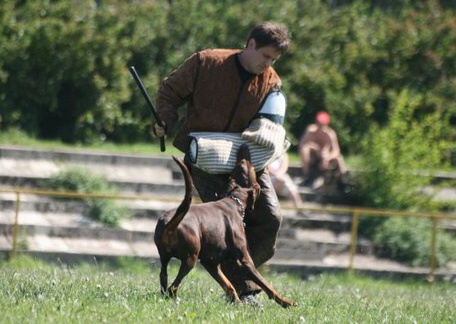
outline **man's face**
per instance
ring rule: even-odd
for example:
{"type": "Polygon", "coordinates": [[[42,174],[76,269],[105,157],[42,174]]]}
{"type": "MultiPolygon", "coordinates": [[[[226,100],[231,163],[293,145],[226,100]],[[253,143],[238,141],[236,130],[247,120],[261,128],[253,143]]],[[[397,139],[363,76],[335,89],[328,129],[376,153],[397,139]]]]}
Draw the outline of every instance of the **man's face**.
{"type": "Polygon", "coordinates": [[[254,39],[250,39],[247,47],[244,51],[245,55],[245,64],[244,68],[251,73],[256,74],[260,74],[266,69],[274,64],[276,60],[280,57],[281,52],[272,46],[267,46],[256,49],[256,44],[254,39]]]}

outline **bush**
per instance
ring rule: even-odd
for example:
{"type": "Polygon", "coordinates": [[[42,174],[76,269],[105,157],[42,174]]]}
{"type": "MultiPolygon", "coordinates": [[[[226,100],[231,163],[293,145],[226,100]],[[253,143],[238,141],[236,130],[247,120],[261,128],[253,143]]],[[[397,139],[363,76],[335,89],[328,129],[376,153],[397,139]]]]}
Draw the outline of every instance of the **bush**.
{"type": "Polygon", "coordinates": [[[107,199],[92,199],[87,201],[90,207],[90,217],[95,220],[99,221],[109,226],[118,226],[120,220],[125,217],[126,212],[125,208],[118,206],[113,200],[107,199]]]}
{"type": "MultiPolygon", "coordinates": [[[[85,169],[79,168],[73,168],[61,172],[44,181],[41,185],[46,188],[59,191],[71,191],[81,193],[94,193],[113,194],[116,192],[114,187],[110,185],[110,184],[105,177],[94,174],[85,169]]],[[[118,226],[120,220],[126,216],[126,209],[115,202],[111,199],[97,198],[84,198],[83,201],[86,202],[90,209],[88,217],[112,227],[118,226]]]]}
{"type": "MultiPolygon", "coordinates": [[[[373,207],[414,211],[435,211],[437,205],[432,201],[432,195],[424,193],[422,189],[430,184],[433,174],[441,165],[443,148],[448,147],[447,137],[448,129],[439,121],[445,117],[441,109],[430,107],[426,114],[420,110],[425,100],[422,95],[413,94],[405,90],[398,93],[390,93],[391,100],[394,104],[388,116],[389,124],[382,129],[374,128],[370,131],[364,142],[363,167],[364,171],[357,179],[358,194],[366,206],[373,207]],[[415,118],[420,112],[421,118],[415,118]]],[[[374,238],[374,242],[382,249],[382,255],[421,265],[427,263],[431,229],[428,221],[388,219],[384,217],[370,217],[362,220],[360,224],[360,233],[370,238],[374,238]]],[[[442,265],[454,256],[446,244],[439,247],[439,260],[442,265]]],[[[447,237],[443,241],[450,242],[451,238],[447,237]]]]}
{"type": "MultiPolygon", "coordinates": [[[[431,243],[432,225],[432,221],[428,219],[419,219],[396,217],[392,217],[387,220],[378,228],[374,237],[374,242],[377,247],[377,253],[381,256],[385,256],[400,261],[405,262],[413,266],[429,266],[431,257],[431,251],[430,247],[431,243]]],[[[456,260],[456,240],[449,234],[438,228],[436,247],[436,257],[437,265],[444,265],[449,261],[456,260]]]]}
{"type": "Polygon", "coordinates": [[[362,165],[363,171],[358,180],[361,194],[365,205],[373,207],[396,209],[406,209],[425,210],[431,208],[431,196],[422,193],[420,189],[429,184],[433,177],[433,173],[441,167],[442,149],[448,145],[447,140],[448,129],[438,122],[443,118],[441,109],[429,109],[426,115],[419,119],[415,118],[424,100],[423,96],[410,93],[409,91],[402,91],[398,94],[390,93],[394,103],[388,116],[389,124],[383,128],[373,127],[367,135],[363,143],[364,153],[362,157],[362,165]]]}

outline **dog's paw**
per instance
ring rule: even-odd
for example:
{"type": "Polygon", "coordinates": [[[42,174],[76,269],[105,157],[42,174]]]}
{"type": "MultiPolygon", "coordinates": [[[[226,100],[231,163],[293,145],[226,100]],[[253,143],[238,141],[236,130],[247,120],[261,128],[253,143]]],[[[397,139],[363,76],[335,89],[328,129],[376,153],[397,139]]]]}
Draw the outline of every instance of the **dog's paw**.
{"type": "Polygon", "coordinates": [[[167,297],[168,298],[176,299],[177,295],[177,291],[178,289],[172,286],[170,286],[167,290],[166,294],[165,294],[167,297]]]}
{"type": "Polygon", "coordinates": [[[286,298],[282,298],[281,302],[280,300],[280,305],[285,308],[294,307],[298,306],[298,303],[296,301],[286,298]]]}
{"type": "Polygon", "coordinates": [[[250,306],[256,308],[263,308],[263,306],[261,302],[253,295],[249,294],[250,295],[245,295],[240,297],[242,304],[250,306]]]}

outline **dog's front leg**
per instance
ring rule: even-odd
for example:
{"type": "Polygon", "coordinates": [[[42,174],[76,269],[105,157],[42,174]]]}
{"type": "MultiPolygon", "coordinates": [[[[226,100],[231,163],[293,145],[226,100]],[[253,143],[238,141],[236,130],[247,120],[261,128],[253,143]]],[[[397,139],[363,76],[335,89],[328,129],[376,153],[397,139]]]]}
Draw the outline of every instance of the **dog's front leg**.
{"type": "Polygon", "coordinates": [[[242,268],[244,273],[259,286],[261,287],[263,291],[267,294],[270,299],[272,299],[282,306],[282,307],[287,308],[291,306],[297,306],[297,303],[293,300],[286,298],[282,296],[269,284],[267,282],[257,270],[253,264],[253,262],[249,257],[248,260],[244,260],[240,262],[242,268]]]}
{"type": "Polygon", "coordinates": [[[228,279],[223,273],[221,270],[220,264],[217,265],[205,262],[201,259],[201,263],[206,269],[209,273],[219,284],[224,290],[227,295],[230,299],[231,302],[236,303],[241,303],[241,302],[237,293],[234,287],[228,279]]]}

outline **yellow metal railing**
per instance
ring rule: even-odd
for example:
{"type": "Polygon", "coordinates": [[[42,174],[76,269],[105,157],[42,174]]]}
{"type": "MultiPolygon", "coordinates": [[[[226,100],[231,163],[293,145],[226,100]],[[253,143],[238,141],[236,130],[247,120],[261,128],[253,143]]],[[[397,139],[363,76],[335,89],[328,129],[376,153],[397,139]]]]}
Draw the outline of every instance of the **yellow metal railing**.
{"type": "Polygon", "coordinates": [[[410,212],[402,210],[383,210],[379,209],[355,207],[341,208],[329,208],[325,207],[311,208],[305,207],[298,210],[315,211],[321,211],[330,212],[336,214],[352,214],[351,226],[350,245],[349,271],[353,271],[354,260],[356,253],[356,249],[358,237],[358,229],[359,221],[361,216],[372,217],[378,216],[393,217],[402,217],[425,218],[432,219],[433,222],[431,240],[430,244],[431,254],[429,269],[429,281],[434,279],[435,272],[437,265],[436,255],[438,226],[441,220],[456,220],[456,214],[432,213],[428,213],[410,212]]]}
{"type": "MultiPolygon", "coordinates": [[[[18,248],[19,224],[19,214],[21,203],[21,196],[25,194],[32,195],[52,197],[69,198],[81,199],[82,198],[107,199],[132,200],[144,200],[177,201],[176,197],[162,196],[156,195],[152,196],[140,195],[128,195],[97,193],[84,193],[68,191],[63,191],[43,190],[22,188],[0,189],[0,193],[11,193],[15,194],[15,214],[13,228],[12,248],[9,255],[10,259],[16,256],[18,248]]],[[[194,200],[199,200],[199,197],[194,200]]]]}
{"type": "MultiPolygon", "coordinates": [[[[441,220],[456,220],[456,214],[432,213],[423,213],[411,212],[400,210],[385,210],[369,208],[353,207],[303,207],[298,209],[300,211],[327,212],[335,214],[350,214],[352,217],[351,224],[349,268],[349,272],[353,270],[355,256],[358,238],[358,229],[359,221],[361,216],[371,217],[374,216],[397,217],[404,217],[425,218],[432,219],[433,225],[430,245],[431,253],[431,258],[429,268],[429,279],[433,280],[437,264],[436,257],[438,227],[441,220]]],[[[97,198],[127,200],[138,200],[181,201],[176,197],[152,195],[154,196],[138,195],[134,194],[128,195],[114,194],[92,193],[84,193],[65,191],[57,191],[20,188],[15,188],[11,189],[0,189],[0,193],[14,193],[16,198],[15,205],[15,218],[13,226],[13,240],[11,254],[13,258],[17,252],[17,244],[19,229],[19,214],[21,202],[21,195],[25,194],[52,197],[83,198],[97,198]]],[[[290,209],[296,209],[285,203],[282,207],[290,209]]],[[[200,201],[198,197],[194,200],[200,201]]]]}

